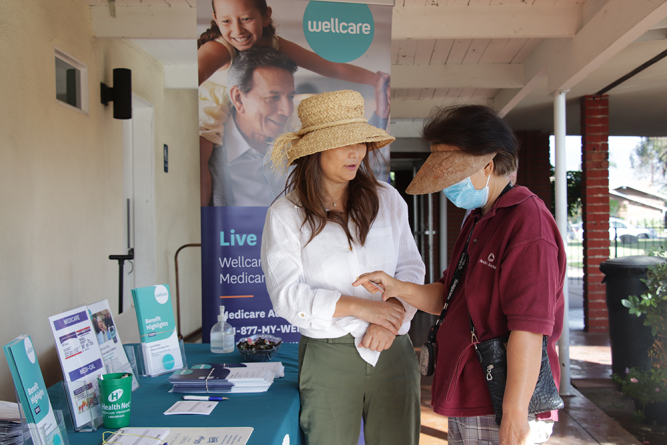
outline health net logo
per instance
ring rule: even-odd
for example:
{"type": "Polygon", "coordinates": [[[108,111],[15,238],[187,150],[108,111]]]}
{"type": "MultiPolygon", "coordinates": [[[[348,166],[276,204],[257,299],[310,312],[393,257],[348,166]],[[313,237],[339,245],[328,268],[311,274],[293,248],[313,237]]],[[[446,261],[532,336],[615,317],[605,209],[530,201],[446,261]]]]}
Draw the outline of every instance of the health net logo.
{"type": "Polygon", "coordinates": [[[114,390],[108,397],[108,401],[111,403],[118,401],[123,395],[123,390],[121,389],[116,389],[118,390],[114,390]]]}
{"type": "Polygon", "coordinates": [[[303,30],[309,46],[320,56],[332,62],[345,63],[358,59],[367,51],[373,41],[375,26],[373,15],[367,4],[336,3],[330,2],[311,1],[306,8],[303,19],[303,30]]]}

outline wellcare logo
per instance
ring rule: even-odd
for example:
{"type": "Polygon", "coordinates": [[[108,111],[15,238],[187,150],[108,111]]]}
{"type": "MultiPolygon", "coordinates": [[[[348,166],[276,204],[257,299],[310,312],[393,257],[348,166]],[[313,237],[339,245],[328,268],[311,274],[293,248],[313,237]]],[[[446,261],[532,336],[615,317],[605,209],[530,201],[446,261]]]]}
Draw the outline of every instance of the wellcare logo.
{"type": "Polygon", "coordinates": [[[121,389],[117,389],[110,393],[108,397],[108,401],[111,403],[118,401],[122,396],[123,394],[123,390],[121,389]]]}
{"type": "Polygon", "coordinates": [[[155,287],[154,294],[156,299],[159,304],[165,304],[168,300],[169,295],[168,292],[167,288],[163,285],[158,285],[156,286],[155,287]]]}
{"type": "Polygon", "coordinates": [[[29,360],[32,364],[34,364],[36,359],[34,348],[32,343],[29,337],[26,337],[24,341],[24,345],[27,356],[29,360]]]}
{"type": "Polygon", "coordinates": [[[373,41],[374,31],[374,18],[367,4],[357,4],[311,1],[306,8],[303,19],[303,30],[308,43],[315,53],[332,62],[346,63],[358,59],[367,51],[373,41]]]}

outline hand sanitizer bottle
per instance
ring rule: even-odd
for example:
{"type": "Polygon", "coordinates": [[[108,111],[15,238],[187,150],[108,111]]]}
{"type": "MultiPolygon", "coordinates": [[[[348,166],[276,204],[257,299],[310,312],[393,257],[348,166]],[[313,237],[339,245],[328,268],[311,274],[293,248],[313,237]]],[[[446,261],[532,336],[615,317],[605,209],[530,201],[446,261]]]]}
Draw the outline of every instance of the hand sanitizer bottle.
{"type": "Polygon", "coordinates": [[[233,352],[235,348],[235,329],[227,322],[227,314],[224,306],[220,306],[220,314],[218,317],[218,322],[212,327],[210,335],[210,342],[211,352],[216,353],[226,353],[233,352]]]}
{"type": "Polygon", "coordinates": [[[226,318],[225,314],[225,310],[224,306],[220,306],[220,315],[218,315],[218,322],[211,328],[210,337],[210,344],[211,352],[216,353],[222,353],[226,352],[224,349],[224,327],[226,318]]]}
{"type": "MultiPolygon", "coordinates": [[[[233,352],[235,348],[235,330],[227,321],[228,315],[225,311],[223,321],[224,319],[223,334],[223,352],[228,353],[233,352]]],[[[223,312],[225,307],[222,307],[223,312]]]]}

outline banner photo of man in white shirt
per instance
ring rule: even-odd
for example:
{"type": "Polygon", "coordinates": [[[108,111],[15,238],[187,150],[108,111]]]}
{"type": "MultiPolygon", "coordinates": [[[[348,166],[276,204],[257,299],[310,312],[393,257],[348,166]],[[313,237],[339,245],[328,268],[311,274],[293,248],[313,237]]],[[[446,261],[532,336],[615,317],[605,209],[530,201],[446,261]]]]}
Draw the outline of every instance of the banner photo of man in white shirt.
{"type": "Polygon", "coordinates": [[[233,110],[225,125],[222,145],[214,147],[209,164],[212,182],[212,202],[214,206],[269,206],[285,187],[285,175],[274,171],[266,154],[275,138],[284,132],[287,123],[294,110],[294,73],[297,69],[296,63],[280,52],[270,47],[257,47],[240,53],[228,73],[229,92],[233,110]]]}

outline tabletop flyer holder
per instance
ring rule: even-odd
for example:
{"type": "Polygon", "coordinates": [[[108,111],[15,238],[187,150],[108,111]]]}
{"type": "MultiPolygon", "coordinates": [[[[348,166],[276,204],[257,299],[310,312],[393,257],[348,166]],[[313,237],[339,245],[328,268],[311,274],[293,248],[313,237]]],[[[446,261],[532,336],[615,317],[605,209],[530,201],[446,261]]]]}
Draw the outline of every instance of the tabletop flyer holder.
{"type": "Polygon", "coordinates": [[[102,420],[99,389],[96,382],[81,381],[69,382],[63,379],[63,390],[71,421],[73,431],[78,432],[95,432],[102,424],[102,420]],[[95,407],[100,407],[99,409],[95,409],[95,407]],[[94,414],[96,410],[98,414],[94,414]]]}
{"type": "Polygon", "coordinates": [[[154,377],[177,371],[178,370],[188,368],[183,339],[179,339],[179,347],[183,365],[181,367],[170,369],[158,374],[149,374],[144,360],[143,343],[128,344],[124,344],[123,347],[134,372],[136,375],[144,377],[154,377]]]}
{"type": "Polygon", "coordinates": [[[14,386],[15,394],[22,426],[21,429],[21,435],[22,439],[19,443],[26,445],[69,445],[67,429],[65,418],[63,411],[52,408],[57,427],[49,432],[44,429],[47,427],[38,427],[37,425],[29,423],[25,414],[23,405],[20,401],[18,389],[14,386]]]}

